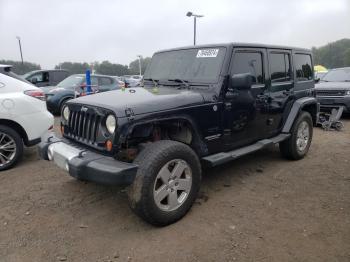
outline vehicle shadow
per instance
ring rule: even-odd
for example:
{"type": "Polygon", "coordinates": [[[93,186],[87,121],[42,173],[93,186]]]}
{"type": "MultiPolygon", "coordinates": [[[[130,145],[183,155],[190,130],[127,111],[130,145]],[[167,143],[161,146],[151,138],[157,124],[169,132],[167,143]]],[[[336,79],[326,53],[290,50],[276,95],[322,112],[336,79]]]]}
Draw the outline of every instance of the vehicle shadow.
{"type": "MultiPolygon", "coordinates": [[[[136,230],[140,230],[140,227],[147,230],[154,227],[144,222],[135,215],[133,213],[128,206],[127,188],[120,186],[113,186],[97,184],[90,182],[77,181],[65,174],[66,178],[64,184],[61,188],[61,192],[57,192],[58,195],[64,195],[71,201],[66,204],[75,217],[84,217],[84,220],[90,220],[94,217],[105,217],[101,220],[97,219],[94,220],[95,226],[105,227],[107,223],[111,227],[127,227],[131,231],[134,225],[136,230]]],[[[218,167],[210,168],[205,168],[203,172],[201,188],[195,204],[201,208],[205,208],[205,204],[215,192],[239,187],[243,184],[245,179],[263,173],[265,165],[264,162],[268,160],[272,161],[280,161],[279,149],[275,147],[270,147],[260,151],[246,156],[218,167]]]]}

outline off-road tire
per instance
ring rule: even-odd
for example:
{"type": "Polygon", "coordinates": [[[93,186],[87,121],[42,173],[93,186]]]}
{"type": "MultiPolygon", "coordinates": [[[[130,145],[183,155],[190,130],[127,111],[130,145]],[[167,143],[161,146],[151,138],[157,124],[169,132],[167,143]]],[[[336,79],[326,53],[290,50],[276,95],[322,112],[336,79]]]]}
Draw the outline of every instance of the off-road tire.
{"type": "Polygon", "coordinates": [[[163,226],[171,224],[179,220],[189,211],[197,196],[200,187],[201,177],[201,169],[200,162],[195,152],[188,146],[179,142],[168,140],[163,140],[145,145],[144,149],[140,152],[134,162],[139,166],[134,182],[128,189],[129,204],[132,210],[139,216],[147,222],[156,226],[163,226]],[[192,183],[190,191],[185,201],[176,210],[170,211],[164,211],[157,206],[153,195],[154,186],[156,181],[157,174],[165,164],[175,159],[179,159],[187,162],[192,172],[192,183]]]}
{"type": "Polygon", "coordinates": [[[280,151],[282,156],[288,159],[293,160],[298,160],[304,158],[308,151],[311,144],[313,133],[313,122],[310,113],[303,111],[302,111],[297,118],[294,123],[291,130],[291,136],[286,140],[280,143],[279,144],[280,151]],[[309,128],[309,136],[308,143],[305,149],[305,150],[300,151],[297,147],[297,134],[300,124],[305,121],[308,124],[309,128]]]}
{"type": "MultiPolygon", "coordinates": [[[[23,141],[21,137],[18,133],[17,131],[10,127],[4,125],[0,125],[0,132],[5,133],[5,134],[13,139],[15,143],[16,149],[16,151],[14,157],[7,163],[3,165],[0,165],[0,171],[6,170],[11,168],[22,158],[23,154],[23,141]]],[[[1,149],[0,151],[1,153],[1,149]]]]}

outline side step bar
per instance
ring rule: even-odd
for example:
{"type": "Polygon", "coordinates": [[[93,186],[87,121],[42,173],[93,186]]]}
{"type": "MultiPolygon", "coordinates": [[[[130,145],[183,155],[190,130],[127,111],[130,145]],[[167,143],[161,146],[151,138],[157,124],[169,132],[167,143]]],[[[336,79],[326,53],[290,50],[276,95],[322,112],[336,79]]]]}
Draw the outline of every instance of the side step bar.
{"type": "Polygon", "coordinates": [[[269,139],[264,139],[257,142],[251,145],[231,151],[227,152],[222,152],[207,156],[202,158],[202,160],[211,166],[216,166],[225,163],[243,156],[253,152],[257,151],[270,145],[276,144],[285,140],[289,138],[291,134],[281,134],[277,136],[269,139]]]}

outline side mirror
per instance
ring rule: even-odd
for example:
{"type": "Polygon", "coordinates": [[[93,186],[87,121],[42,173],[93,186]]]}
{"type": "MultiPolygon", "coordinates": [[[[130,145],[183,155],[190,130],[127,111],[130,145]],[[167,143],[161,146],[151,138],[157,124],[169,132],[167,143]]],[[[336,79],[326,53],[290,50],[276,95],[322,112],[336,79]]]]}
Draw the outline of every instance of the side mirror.
{"type": "Polygon", "coordinates": [[[38,80],[36,77],[32,77],[34,78],[31,78],[30,82],[33,84],[35,84],[39,81],[38,80]]]}
{"type": "Polygon", "coordinates": [[[231,87],[232,89],[241,90],[250,90],[252,86],[253,82],[253,76],[249,73],[245,73],[243,74],[236,74],[231,77],[231,87]]]}
{"type": "Polygon", "coordinates": [[[315,78],[314,81],[315,79],[315,83],[316,83],[320,82],[320,78],[315,78]]]}

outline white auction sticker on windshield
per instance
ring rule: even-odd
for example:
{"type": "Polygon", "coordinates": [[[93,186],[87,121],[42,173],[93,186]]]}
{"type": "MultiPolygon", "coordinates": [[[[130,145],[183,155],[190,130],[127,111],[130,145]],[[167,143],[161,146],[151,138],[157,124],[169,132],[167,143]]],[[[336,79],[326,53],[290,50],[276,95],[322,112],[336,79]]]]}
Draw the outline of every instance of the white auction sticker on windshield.
{"type": "Polygon", "coordinates": [[[198,49],[197,58],[202,57],[217,57],[219,50],[220,49],[205,49],[201,50],[199,50],[198,49]]]}

